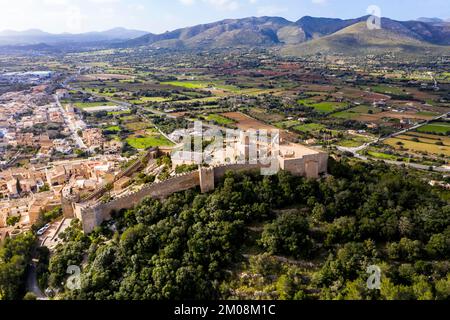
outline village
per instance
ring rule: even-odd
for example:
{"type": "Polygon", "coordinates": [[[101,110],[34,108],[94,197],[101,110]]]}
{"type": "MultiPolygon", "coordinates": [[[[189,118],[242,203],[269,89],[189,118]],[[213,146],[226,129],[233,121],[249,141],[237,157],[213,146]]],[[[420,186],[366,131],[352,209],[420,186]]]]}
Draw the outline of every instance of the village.
{"type": "MultiPolygon", "coordinates": [[[[32,226],[42,224],[42,215],[61,207],[61,193],[64,188],[71,188],[82,194],[88,193],[111,180],[120,170],[120,165],[129,160],[120,157],[121,144],[117,142],[107,144],[100,130],[94,128],[89,129],[72,107],[64,108],[59,103],[59,98],[63,98],[67,91],[62,89],[56,91],[54,95],[48,93],[47,83],[49,74],[45,73],[45,77],[37,77],[35,73],[30,73],[29,81],[37,85],[27,91],[6,93],[0,96],[0,147],[1,151],[0,194],[0,233],[2,242],[8,235],[13,237],[23,232],[31,230],[32,226]],[[103,154],[97,154],[100,149],[103,154]]],[[[27,81],[22,76],[19,81],[27,81]]]]}

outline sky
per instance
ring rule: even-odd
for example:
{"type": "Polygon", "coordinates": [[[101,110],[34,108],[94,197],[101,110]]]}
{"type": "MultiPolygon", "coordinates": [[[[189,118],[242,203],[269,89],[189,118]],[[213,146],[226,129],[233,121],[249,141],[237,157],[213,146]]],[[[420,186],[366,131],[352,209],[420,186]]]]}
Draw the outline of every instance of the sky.
{"type": "Polygon", "coordinates": [[[369,6],[374,5],[379,7],[383,16],[399,20],[409,20],[421,17],[437,17],[446,19],[450,18],[450,0],[288,0],[11,0],[0,0],[0,30],[17,30],[40,29],[44,31],[55,33],[78,33],[92,31],[101,31],[117,27],[123,27],[156,33],[160,33],[178,28],[216,21],[229,18],[240,18],[252,16],[282,16],[294,22],[305,15],[325,17],[346,18],[353,18],[366,15],[369,6]]]}

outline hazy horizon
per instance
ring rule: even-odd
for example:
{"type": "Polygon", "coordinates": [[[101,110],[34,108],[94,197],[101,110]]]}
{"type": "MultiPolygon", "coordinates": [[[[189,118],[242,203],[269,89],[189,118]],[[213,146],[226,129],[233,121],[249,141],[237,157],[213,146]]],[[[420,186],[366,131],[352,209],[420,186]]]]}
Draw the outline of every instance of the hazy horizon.
{"type": "MultiPolygon", "coordinates": [[[[75,32],[52,32],[40,29],[41,28],[30,28],[28,29],[19,30],[11,29],[0,29],[0,32],[19,32],[38,31],[42,32],[57,35],[68,34],[72,34],[74,35],[79,33],[75,32]]],[[[107,32],[116,29],[120,29],[140,31],[152,33],[157,33],[152,31],[135,28],[131,28],[124,26],[118,26],[100,30],[89,30],[81,32],[79,34],[86,33],[107,32]]],[[[449,21],[450,20],[437,17],[422,17],[418,17],[410,20],[416,20],[422,18],[436,19],[441,19],[445,21],[449,21]]],[[[226,18],[220,20],[212,21],[202,23],[202,22],[198,23],[199,25],[204,24],[210,23],[228,19],[226,18]]],[[[244,18],[254,17],[258,18],[264,17],[266,16],[250,16],[248,17],[241,17],[244,18]]],[[[195,25],[187,25],[178,28],[185,28],[190,27],[195,25]]],[[[269,17],[278,17],[288,19],[284,17],[275,15],[269,17]]],[[[318,16],[314,18],[331,18],[329,17],[318,17],[318,16]]],[[[383,16],[383,18],[388,18],[392,19],[392,17],[383,16]]],[[[362,16],[356,16],[351,18],[358,18],[362,16]]],[[[171,29],[166,31],[172,31],[177,29],[171,29]]],[[[289,20],[292,22],[298,21],[296,20],[289,20]]],[[[339,18],[342,19],[352,19],[350,18],[339,18]]],[[[303,16],[298,18],[300,19],[306,16],[303,16]]]]}
{"type": "Polygon", "coordinates": [[[4,0],[0,0],[0,31],[16,31],[39,30],[53,34],[72,33],[99,32],[116,28],[122,28],[140,30],[152,33],[159,33],[199,24],[204,24],[225,19],[235,19],[256,16],[273,16],[282,17],[293,22],[304,16],[309,16],[346,19],[360,17],[368,14],[367,9],[370,5],[376,5],[380,7],[382,16],[398,20],[414,20],[421,17],[448,19],[444,14],[450,11],[450,4],[445,0],[415,1],[412,7],[410,1],[401,0],[396,2],[384,0],[377,1],[369,0],[362,0],[355,4],[348,1],[326,0],[281,0],[277,1],[263,0],[175,0],[167,1],[155,0],[150,2],[141,0],[22,0],[11,2],[4,0]]]}

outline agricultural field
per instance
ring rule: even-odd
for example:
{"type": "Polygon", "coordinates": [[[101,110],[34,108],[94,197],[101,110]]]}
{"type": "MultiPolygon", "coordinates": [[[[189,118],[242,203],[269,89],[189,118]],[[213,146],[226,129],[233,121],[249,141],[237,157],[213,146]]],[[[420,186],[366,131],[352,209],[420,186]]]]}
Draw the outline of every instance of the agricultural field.
{"type": "Polygon", "coordinates": [[[365,144],[365,143],[372,142],[370,141],[374,140],[369,137],[362,136],[348,135],[342,140],[337,143],[338,147],[339,146],[350,148],[354,148],[359,147],[365,144]]]}
{"type": "Polygon", "coordinates": [[[176,87],[180,87],[188,89],[201,89],[220,90],[232,92],[236,92],[236,93],[240,91],[240,89],[236,87],[231,85],[227,85],[215,82],[201,81],[172,81],[168,82],[163,82],[162,84],[176,87]]]}
{"type": "Polygon", "coordinates": [[[234,122],[233,120],[218,114],[210,114],[208,115],[203,117],[205,120],[214,122],[215,123],[219,125],[231,125],[235,124],[235,120],[234,122]]]}
{"type": "Polygon", "coordinates": [[[402,95],[409,94],[409,92],[405,89],[403,89],[399,87],[389,86],[383,85],[380,85],[369,88],[373,91],[373,92],[382,94],[391,95],[389,94],[398,95],[402,95]]]}
{"type": "Polygon", "coordinates": [[[289,129],[296,126],[300,125],[301,122],[296,120],[285,120],[287,121],[283,121],[275,123],[275,126],[281,129],[289,129]]]}
{"type": "Polygon", "coordinates": [[[104,102],[75,102],[73,103],[74,107],[81,109],[97,108],[100,107],[118,107],[112,103],[104,102]]]}
{"type": "Polygon", "coordinates": [[[127,102],[131,103],[136,104],[157,103],[171,101],[171,99],[170,98],[158,97],[141,97],[141,98],[134,100],[130,100],[127,102]]]}
{"type": "Polygon", "coordinates": [[[419,132],[424,133],[428,133],[442,135],[449,135],[450,133],[450,122],[433,122],[433,123],[423,126],[416,130],[419,132]]]}
{"type": "MultiPolygon", "coordinates": [[[[244,129],[278,129],[293,142],[314,138],[318,144],[351,147],[356,147],[368,142],[370,138],[348,135],[348,131],[365,131],[371,137],[383,136],[433,118],[448,111],[446,104],[441,102],[446,93],[423,90],[418,86],[404,85],[399,80],[409,75],[396,69],[381,73],[371,69],[374,79],[367,75],[361,83],[346,82],[347,76],[339,77],[339,68],[333,71],[337,77],[319,82],[314,72],[299,79],[291,74],[293,70],[301,70],[300,64],[295,69],[285,68],[273,62],[258,66],[251,64],[236,64],[230,67],[227,62],[219,72],[209,66],[217,64],[220,59],[213,55],[199,64],[195,56],[189,55],[174,59],[170,55],[156,56],[138,66],[131,66],[127,61],[127,52],[122,62],[108,65],[96,65],[95,74],[88,74],[74,82],[74,99],[80,109],[90,106],[82,103],[92,96],[92,101],[113,99],[130,103],[130,111],[109,111],[110,127],[116,124],[112,121],[118,121],[121,128],[120,135],[122,139],[134,138],[138,135],[145,137],[152,126],[152,117],[166,115],[172,118],[201,119],[220,126],[244,129]],[[147,117],[148,123],[134,116],[135,111],[147,117]],[[379,77],[384,77],[384,81],[379,81],[379,77]]],[[[417,134],[447,135],[448,131],[440,125],[433,127],[424,127],[418,130],[417,134]]],[[[234,61],[235,57],[227,56],[226,61],[234,61]]],[[[424,138],[422,143],[432,143],[424,138]]],[[[108,130],[111,134],[116,130],[108,130]]]]}
{"type": "Polygon", "coordinates": [[[108,112],[108,115],[113,116],[120,116],[127,115],[131,114],[131,111],[129,110],[121,110],[123,111],[118,111],[108,112]]]}
{"type": "MultiPolygon", "coordinates": [[[[151,124],[149,123],[139,121],[137,122],[127,122],[125,125],[126,128],[131,131],[136,131],[143,130],[147,129],[151,127],[151,124]]],[[[129,120],[133,120],[135,119],[131,119],[129,120]]]]}
{"type": "Polygon", "coordinates": [[[208,82],[196,81],[172,81],[168,82],[163,82],[160,84],[167,85],[176,87],[180,87],[190,89],[203,89],[208,88],[209,84],[208,82]]]}
{"type": "Polygon", "coordinates": [[[126,139],[127,143],[134,148],[139,150],[143,150],[155,147],[170,146],[174,145],[173,144],[173,143],[163,136],[159,134],[151,134],[153,135],[141,136],[136,136],[126,139]]]}
{"type": "Polygon", "coordinates": [[[252,117],[257,119],[265,123],[276,123],[282,121],[286,118],[285,115],[282,114],[272,110],[270,111],[262,109],[263,108],[253,107],[255,108],[251,108],[248,110],[248,114],[252,117]]]}
{"type": "Polygon", "coordinates": [[[450,146],[443,145],[439,145],[435,143],[429,143],[429,141],[417,139],[419,141],[413,141],[409,139],[404,139],[400,138],[392,138],[385,141],[386,144],[396,149],[396,150],[414,152],[421,153],[425,153],[437,155],[445,155],[446,157],[450,157],[450,146]]]}
{"type": "Polygon", "coordinates": [[[348,110],[344,111],[337,112],[332,114],[331,117],[349,120],[353,120],[357,119],[363,115],[376,114],[380,113],[382,111],[379,109],[374,107],[364,106],[359,106],[348,110]]]}
{"type": "Polygon", "coordinates": [[[378,159],[393,161],[396,161],[400,159],[397,156],[380,152],[372,151],[368,151],[367,154],[372,157],[378,159]]]}
{"type": "Polygon", "coordinates": [[[116,112],[122,108],[118,106],[101,105],[103,106],[84,107],[83,110],[84,111],[90,113],[95,113],[104,111],[109,112],[116,112]]]}
{"type": "Polygon", "coordinates": [[[227,113],[224,113],[221,115],[232,120],[236,122],[236,125],[239,129],[244,130],[251,130],[249,129],[258,130],[271,130],[276,129],[274,126],[268,125],[262,122],[252,118],[240,112],[231,112],[227,113]]]}
{"type": "Polygon", "coordinates": [[[315,103],[310,99],[303,99],[297,101],[298,104],[313,108],[316,112],[327,114],[344,108],[348,106],[348,103],[342,102],[331,102],[327,101],[323,102],[319,102],[315,103]]]}
{"type": "Polygon", "coordinates": [[[326,128],[324,125],[315,123],[311,123],[309,124],[304,124],[296,126],[295,126],[292,128],[293,130],[301,132],[306,133],[316,132],[322,130],[326,128]]]}
{"type": "Polygon", "coordinates": [[[81,81],[95,81],[120,80],[129,80],[134,79],[134,77],[129,75],[121,74],[108,74],[104,73],[106,74],[90,74],[81,76],[78,80],[81,81]]]}
{"type": "Polygon", "coordinates": [[[116,125],[114,126],[110,126],[106,127],[103,129],[104,131],[113,132],[117,133],[121,131],[121,127],[116,125]]]}
{"type": "Polygon", "coordinates": [[[418,121],[418,122],[428,120],[430,120],[434,117],[427,115],[425,115],[414,112],[402,112],[387,111],[383,112],[379,112],[375,114],[363,114],[356,118],[355,119],[359,121],[366,122],[378,122],[382,123],[385,122],[385,119],[391,119],[404,120],[408,119],[418,121]]]}

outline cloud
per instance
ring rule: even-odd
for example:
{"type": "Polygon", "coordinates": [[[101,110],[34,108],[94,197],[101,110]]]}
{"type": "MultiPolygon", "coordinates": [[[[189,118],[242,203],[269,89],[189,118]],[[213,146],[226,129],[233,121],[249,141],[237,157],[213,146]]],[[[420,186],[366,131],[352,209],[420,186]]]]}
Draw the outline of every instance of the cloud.
{"type": "Polygon", "coordinates": [[[313,5],[314,4],[323,5],[327,4],[327,0],[312,0],[313,5]]]}

